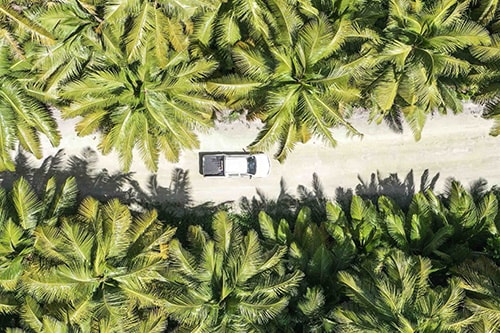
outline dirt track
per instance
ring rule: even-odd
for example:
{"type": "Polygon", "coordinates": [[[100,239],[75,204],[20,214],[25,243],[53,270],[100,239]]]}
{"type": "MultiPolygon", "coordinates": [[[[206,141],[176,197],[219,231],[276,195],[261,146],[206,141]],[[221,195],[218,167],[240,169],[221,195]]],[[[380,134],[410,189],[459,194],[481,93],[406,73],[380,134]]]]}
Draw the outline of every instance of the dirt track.
{"type": "MultiPolygon", "coordinates": [[[[168,186],[172,170],[176,167],[189,170],[193,197],[196,202],[237,200],[242,196],[250,197],[256,194],[255,189],[260,188],[271,198],[278,196],[280,179],[283,177],[291,193],[300,185],[310,186],[314,171],[318,174],[327,195],[333,196],[337,187],[351,188],[358,184],[358,175],[367,180],[372,172],[380,171],[383,176],[387,176],[391,173],[397,173],[401,179],[413,168],[416,183],[425,169],[429,169],[431,175],[441,173],[436,189],[441,190],[446,178],[454,177],[466,184],[481,177],[486,179],[490,185],[500,184],[500,137],[492,137],[488,135],[492,123],[477,116],[477,106],[466,104],[464,113],[459,115],[437,116],[428,119],[420,142],[415,142],[410,131],[406,127],[403,134],[394,133],[385,125],[370,125],[361,117],[351,119],[352,124],[365,135],[362,139],[348,138],[343,130],[334,131],[334,136],[338,141],[337,148],[327,148],[319,141],[313,139],[305,144],[299,144],[283,165],[273,160],[271,175],[264,179],[207,179],[198,174],[198,151],[185,152],[178,163],[174,164],[161,160],[158,175],[158,179],[161,185],[168,186]]],[[[254,124],[249,127],[241,122],[219,126],[218,130],[200,134],[201,147],[200,151],[226,150],[233,151],[240,150],[250,143],[258,131],[258,125],[254,124]]],[[[64,148],[68,154],[78,154],[86,147],[96,148],[99,137],[91,136],[81,138],[76,136],[73,130],[75,120],[67,121],[60,120],[60,127],[63,137],[59,148],[52,148],[47,142],[43,141],[45,157],[53,154],[60,148],[64,148]]],[[[140,183],[144,185],[150,174],[137,157],[131,168],[140,183]]],[[[113,154],[99,158],[99,167],[105,168],[111,171],[118,169],[118,158],[113,154]]]]}

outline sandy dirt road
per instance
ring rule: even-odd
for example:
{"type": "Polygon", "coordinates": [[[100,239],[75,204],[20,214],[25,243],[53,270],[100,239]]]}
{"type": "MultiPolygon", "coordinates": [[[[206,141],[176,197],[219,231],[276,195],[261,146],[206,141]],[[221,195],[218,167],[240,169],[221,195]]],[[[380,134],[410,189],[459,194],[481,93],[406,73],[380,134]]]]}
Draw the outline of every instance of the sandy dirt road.
{"type": "MultiPolygon", "coordinates": [[[[401,179],[413,168],[416,184],[423,171],[428,168],[431,174],[441,173],[436,189],[441,190],[447,177],[454,177],[466,185],[480,177],[485,178],[489,185],[500,184],[500,137],[491,137],[488,133],[493,121],[483,120],[478,114],[478,107],[465,103],[465,113],[459,115],[437,116],[429,117],[419,142],[415,142],[409,129],[406,127],[403,134],[394,133],[385,125],[368,124],[364,118],[360,116],[351,118],[351,123],[364,134],[364,138],[347,137],[344,130],[334,130],[334,137],[339,141],[336,148],[327,147],[320,141],[313,139],[305,144],[298,144],[295,150],[282,165],[273,159],[270,177],[259,179],[237,179],[203,178],[198,172],[198,156],[199,151],[237,151],[248,145],[257,134],[259,125],[239,123],[219,125],[219,129],[199,134],[201,145],[200,150],[183,153],[179,162],[174,164],[161,159],[157,178],[161,186],[168,186],[173,168],[189,170],[193,198],[197,204],[206,201],[221,202],[238,199],[243,196],[251,197],[256,194],[256,188],[260,188],[268,197],[273,198],[278,195],[280,181],[283,176],[290,192],[294,193],[298,185],[310,186],[313,173],[317,173],[327,195],[333,197],[337,187],[352,188],[359,183],[357,175],[367,180],[372,172],[380,171],[383,177],[396,172],[401,179]]],[[[59,147],[54,149],[44,140],[44,156],[52,155],[63,147],[68,155],[80,154],[84,147],[97,148],[98,136],[77,137],[73,129],[76,120],[60,120],[60,128],[63,138],[59,147]]],[[[151,174],[143,165],[137,155],[131,168],[140,184],[145,184],[151,174]]],[[[119,169],[117,155],[113,154],[99,157],[98,168],[105,168],[111,172],[119,169]]]]}

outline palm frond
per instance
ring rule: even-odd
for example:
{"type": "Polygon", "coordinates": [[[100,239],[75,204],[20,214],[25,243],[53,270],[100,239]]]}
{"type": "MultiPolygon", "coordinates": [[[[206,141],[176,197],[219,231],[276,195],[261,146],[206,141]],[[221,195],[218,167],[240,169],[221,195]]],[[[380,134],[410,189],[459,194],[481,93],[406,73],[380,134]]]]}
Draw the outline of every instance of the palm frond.
{"type": "Polygon", "coordinates": [[[218,13],[217,9],[205,12],[201,15],[193,18],[194,24],[194,32],[192,36],[198,41],[204,45],[209,45],[214,33],[214,29],[218,13]]]}
{"type": "Polygon", "coordinates": [[[464,49],[466,46],[488,44],[490,41],[488,32],[481,26],[473,22],[468,22],[464,21],[458,23],[451,28],[450,31],[443,31],[441,34],[428,38],[427,42],[435,51],[440,52],[452,53],[459,49],[464,49]]]}
{"type": "Polygon", "coordinates": [[[126,255],[126,250],[130,244],[130,240],[127,234],[132,222],[132,217],[129,209],[118,201],[118,199],[113,199],[103,206],[102,212],[103,220],[103,237],[109,241],[110,250],[109,255],[111,258],[116,256],[121,257],[126,255]]]}
{"type": "Polygon", "coordinates": [[[209,92],[215,96],[225,97],[229,99],[229,100],[242,99],[250,95],[250,93],[259,88],[263,86],[263,84],[250,78],[244,77],[234,74],[223,77],[221,80],[212,80],[207,83],[207,88],[209,92]]]}
{"type": "Polygon", "coordinates": [[[68,220],[64,220],[61,226],[62,232],[64,236],[66,241],[64,243],[65,248],[69,250],[69,256],[76,258],[80,261],[90,263],[92,259],[91,255],[94,244],[94,235],[80,225],[78,224],[72,224],[70,225],[68,220]]]}
{"type": "Polygon", "coordinates": [[[60,250],[63,246],[63,240],[61,236],[59,229],[52,226],[38,226],[34,231],[34,236],[36,237],[36,241],[34,247],[38,251],[43,254],[43,256],[49,260],[52,260],[58,262],[65,262],[66,258],[64,254],[60,253],[60,250]]]}
{"type": "Polygon", "coordinates": [[[79,215],[86,221],[92,224],[97,222],[97,221],[99,217],[99,210],[100,206],[99,201],[93,198],[89,197],[85,198],[84,198],[80,204],[78,211],[79,215]]]}
{"type": "MultiPolygon", "coordinates": [[[[281,1],[270,1],[268,5],[273,14],[273,19],[276,20],[276,27],[275,27],[277,38],[277,44],[286,45],[292,45],[294,37],[299,29],[299,28],[303,26],[303,21],[297,12],[296,7],[287,2],[281,1]]],[[[306,5],[303,1],[301,5],[306,5]]]]}
{"type": "Polygon", "coordinates": [[[40,306],[31,296],[27,296],[21,307],[21,318],[25,325],[35,331],[41,331],[43,326],[42,317],[42,311],[40,306]]]}
{"type": "Polygon", "coordinates": [[[187,276],[196,276],[196,272],[195,263],[196,261],[194,257],[182,247],[178,240],[175,239],[170,242],[170,251],[176,267],[181,273],[187,276]]]}
{"type": "Polygon", "coordinates": [[[43,199],[45,210],[45,216],[54,216],[59,217],[74,207],[79,190],[77,186],[76,178],[72,177],[67,178],[59,189],[57,189],[57,183],[55,178],[51,177],[47,182],[45,190],[45,194],[43,199]],[[47,195],[53,191],[54,195],[47,195]]]}
{"type": "Polygon", "coordinates": [[[492,34],[491,37],[491,43],[484,45],[472,45],[469,49],[472,55],[484,62],[494,62],[500,60],[500,47],[499,49],[500,41],[500,34],[492,34]]]}
{"type": "Polygon", "coordinates": [[[15,167],[10,152],[14,147],[15,140],[16,136],[15,129],[15,119],[12,115],[4,106],[0,105],[0,147],[2,148],[0,152],[0,171],[6,171],[4,170],[14,171],[15,167]]]}
{"type": "Polygon", "coordinates": [[[42,274],[38,272],[34,272],[23,280],[22,288],[40,302],[46,302],[50,303],[56,301],[60,301],[64,299],[69,299],[79,294],[79,286],[76,281],[64,278],[56,273],[55,269],[53,270],[42,274]]]}
{"type": "Polygon", "coordinates": [[[217,28],[214,34],[217,44],[223,48],[232,46],[236,44],[242,38],[239,26],[238,25],[237,18],[233,15],[235,14],[227,13],[220,17],[217,23],[217,28]]]}
{"type": "Polygon", "coordinates": [[[152,15],[150,11],[155,10],[149,6],[151,6],[149,2],[143,2],[138,14],[133,16],[130,23],[130,30],[126,31],[125,44],[126,52],[128,61],[132,62],[133,60],[142,59],[143,49],[147,44],[148,33],[151,29],[150,20],[150,16],[152,15]]]}
{"type": "Polygon", "coordinates": [[[165,331],[168,323],[167,318],[162,311],[148,311],[147,317],[142,319],[137,330],[138,333],[161,333],[165,331]]]}
{"type": "Polygon", "coordinates": [[[418,141],[420,140],[422,131],[426,120],[426,114],[422,108],[415,106],[410,106],[402,108],[403,114],[409,126],[413,133],[415,140],[418,141]]]}
{"type": "Polygon", "coordinates": [[[213,227],[214,239],[217,249],[221,252],[225,254],[229,254],[230,250],[233,240],[233,233],[238,232],[233,230],[234,227],[232,221],[228,218],[227,214],[223,212],[219,212],[219,213],[215,215],[212,226],[213,227]]]}
{"type": "Polygon", "coordinates": [[[271,74],[267,68],[266,58],[257,50],[244,49],[240,47],[233,48],[233,58],[236,65],[243,75],[256,80],[260,81],[264,80],[271,74]]]}
{"type": "Polygon", "coordinates": [[[53,43],[55,39],[54,38],[51,33],[46,30],[35,22],[29,19],[20,13],[14,10],[11,6],[7,6],[6,4],[0,4],[0,13],[6,16],[10,20],[14,22],[25,30],[29,32],[33,37],[39,40],[44,43],[49,44],[53,43]]]}
{"type": "Polygon", "coordinates": [[[37,226],[38,220],[38,216],[42,208],[41,203],[29,184],[24,178],[20,178],[14,185],[12,193],[12,198],[19,220],[20,225],[25,229],[31,229],[37,226]]]}

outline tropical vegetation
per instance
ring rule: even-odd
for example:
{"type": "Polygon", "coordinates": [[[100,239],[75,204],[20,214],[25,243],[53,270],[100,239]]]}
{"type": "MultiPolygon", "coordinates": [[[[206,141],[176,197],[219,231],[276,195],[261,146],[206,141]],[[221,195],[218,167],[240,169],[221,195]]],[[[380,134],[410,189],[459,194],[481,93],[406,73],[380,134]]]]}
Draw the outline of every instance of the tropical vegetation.
{"type": "MultiPolygon", "coordinates": [[[[41,159],[40,135],[46,136],[52,145],[57,146],[60,138],[54,113],[60,111],[62,117],[79,119],[74,131],[81,135],[98,135],[101,153],[118,152],[122,170],[128,170],[134,155],[138,155],[149,170],[156,172],[160,158],[176,162],[183,150],[200,147],[196,133],[210,127],[229,110],[234,114],[262,120],[263,126],[254,141],[247,144],[250,150],[275,150],[275,157],[282,163],[296,144],[317,136],[330,146],[336,146],[334,132],[339,126],[354,135],[363,135],[348,122],[353,109],[366,110],[367,120],[379,123],[385,120],[401,129],[401,122],[404,118],[418,141],[429,113],[461,112],[463,99],[471,99],[484,105],[483,117],[499,119],[498,75],[500,58],[499,43],[498,2],[488,0],[335,0],[331,1],[311,0],[150,1],[146,0],[107,1],[67,0],[17,1],[1,0],[0,5],[0,123],[0,170],[13,170],[13,161],[10,153],[17,145],[41,159]]],[[[498,120],[490,132],[498,136],[498,120]]]]}
{"type": "Polygon", "coordinates": [[[165,194],[161,199],[147,194],[139,187],[130,187],[135,181],[114,176],[116,187],[101,188],[101,200],[83,196],[78,184],[87,184],[82,177],[95,178],[91,173],[76,179],[53,161],[52,170],[28,167],[23,177],[11,172],[0,173],[0,330],[7,332],[399,332],[497,332],[500,328],[500,239],[499,188],[478,180],[469,190],[455,180],[450,180],[444,192],[438,194],[433,188],[437,176],[429,180],[429,172],[422,173],[420,189],[415,189],[411,171],[402,181],[395,175],[385,178],[378,176],[352,190],[338,190],[334,199],[328,198],[315,175],[312,190],[301,185],[296,196],[285,190],[275,201],[262,196],[241,201],[237,210],[232,206],[194,206],[189,199],[189,178],[180,171],[174,171],[172,188],[150,187],[151,191],[165,194]],[[123,187],[131,195],[125,198],[120,191],[123,187]]]}
{"type": "Polygon", "coordinates": [[[433,190],[437,178],[424,173],[417,191],[410,172],[402,182],[394,175],[384,180],[378,175],[352,189],[338,189],[334,197],[326,196],[316,175],[311,190],[301,185],[297,197],[286,191],[284,182],[277,200],[262,195],[241,200],[239,207],[209,203],[194,205],[190,197],[188,171],[175,169],[169,189],[159,186],[154,175],[144,191],[128,172],[135,153],[153,173],[162,158],[176,162],[183,150],[200,146],[196,133],[210,127],[228,111],[264,123],[249,150],[276,150],[274,157],[283,163],[296,144],[316,136],[335,147],[334,131],[339,127],[354,135],[363,135],[348,122],[353,109],[365,110],[369,121],[397,124],[404,118],[418,141],[429,113],[462,112],[462,100],[471,99],[484,105],[484,117],[496,120],[490,134],[500,135],[500,28],[498,0],[121,0],[0,0],[0,332],[469,332],[500,332],[500,188],[477,181],[470,189],[451,179],[442,193],[433,190]],[[63,165],[63,151],[46,159],[37,169],[29,166],[29,156],[42,157],[42,136],[56,147],[61,138],[56,119],[77,118],[77,135],[96,135],[101,153],[117,151],[123,172],[112,174],[92,170],[95,152],[89,151],[63,165]]]}

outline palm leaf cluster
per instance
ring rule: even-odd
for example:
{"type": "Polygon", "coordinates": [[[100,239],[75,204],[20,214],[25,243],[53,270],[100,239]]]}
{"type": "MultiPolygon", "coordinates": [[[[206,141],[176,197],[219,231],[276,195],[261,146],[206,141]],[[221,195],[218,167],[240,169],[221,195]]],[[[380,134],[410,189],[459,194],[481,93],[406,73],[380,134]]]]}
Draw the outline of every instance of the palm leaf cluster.
{"type": "Polygon", "coordinates": [[[228,217],[226,213],[218,213],[213,220],[213,239],[197,226],[191,226],[187,237],[191,244],[189,252],[177,240],[171,243],[172,268],[168,276],[172,283],[171,296],[164,305],[173,318],[180,322],[180,331],[186,332],[223,331],[265,331],[267,323],[276,318],[288,304],[290,298],[303,276],[301,272],[297,270],[290,274],[286,270],[284,257],[287,247],[279,247],[270,251],[262,248],[256,231],[251,230],[245,236],[228,217]]]}
{"type": "MultiPolygon", "coordinates": [[[[115,150],[119,155],[122,168],[127,171],[135,154],[151,170],[156,172],[161,156],[170,161],[177,161],[183,150],[198,148],[197,132],[212,124],[224,109],[247,115],[249,119],[259,119],[265,124],[253,142],[249,142],[250,150],[274,150],[278,161],[284,161],[296,144],[317,136],[330,146],[335,146],[334,129],[341,128],[354,135],[362,135],[348,123],[351,110],[357,106],[366,109],[370,119],[379,122],[404,118],[418,141],[429,112],[461,112],[463,98],[472,98],[485,106],[484,117],[498,119],[498,73],[500,54],[498,50],[498,5],[496,1],[481,0],[473,1],[446,0],[432,1],[400,0],[355,1],[283,0],[253,0],[155,1],[145,0],[107,1],[70,0],[66,1],[1,1],[0,6],[0,66],[3,92],[0,97],[2,157],[0,167],[3,171],[13,168],[8,154],[18,142],[26,150],[41,158],[40,133],[47,137],[52,145],[58,145],[57,128],[48,106],[59,108],[65,118],[81,117],[75,131],[80,135],[100,134],[100,150],[105,153],[115,150]]],[[[497,121],[490,133],[497,136],[499,127],[497,121]]]]}
{"type": "Polygon", "coordinates": [[[449,110],[461,113],[462,105],[458,95],[462,84],[467,84],[467,78],[474,66],[463,52],[467,49],[486,46],[491,44],[489,33],[482,25],[469,19],[465,14],[468,8],[468,2],[451,1],[419,2],[394,0],[388,2],[388,17],[379,39],[371,40],[363,46],[363,57],[359,65],[364,77],[361,84],[367,87],[374,102],[370,109],[371,117],[381,119],[393,112],[402,113],[413,131],[418,140],[428,113],[438,111],[445,113],[449,110]]]}
{"type": "Polygon", "coordinates": [[[495,285],[497,280],[498,254],[489,244],[498,237],[498,190],[480,191],[474,195],[457,182],[452,181],[445,195],[438,195],[428,188],[411,195],[410,205],[406,207],[397,205],[392,197],[380,194],[376,200],[355,195],[350,198],[347,207],[329,201],[325,207],[327,219],[312,220],[310,207],[305,207],[300,210],[293,224],[283,219],[276,221],[263,212],[259,215],[259,229],[264,239],[271,244],[289,244],[289,262],[305,273],[303,286],[296,307],[288,309],[287,322],[298,329],[310,332],[383,332],[406,331],[467,332],[493,332],[498,329],[497,319],[498,297],[495,285]]]}
{"type": "Polygon", "coordinates": [[[407,331],[458,332],[494,332],[499,330],[499,254],[493,244],[499,239],[500,219],[498,204],[500,193],[497,188],[469,191],[454,180],[446,192],[437,194],[429,188],[412,195],[409,206],[398,206],[390,196],[381,195],[375,200],[354,195],[343,204],[333,201],[323,201],[320,208],[311,200],[299,200],[294,203],[295,218],[281,219],[276,211],[261,211],[252,223],[240,215],[225,211],[214,212],[210,229],[203,221],[191,220],[183,233],[175,235],[174,220],[160,221],[156,210],[133,211],[116,199],[100,202],[90,197],[79,199],[75,177],[60,182],[51,177],[36,193],[24,178],[19,178],[9,190],[0,190],[0,329],[42,332],[170,332],[218,332],[237,331],[260,332],[384,332],[407,331]],[[326,214],[313,214],[313,210],[322,208],[326,214]]]}

